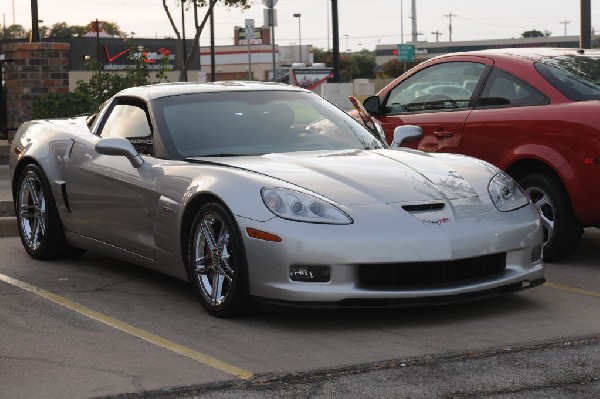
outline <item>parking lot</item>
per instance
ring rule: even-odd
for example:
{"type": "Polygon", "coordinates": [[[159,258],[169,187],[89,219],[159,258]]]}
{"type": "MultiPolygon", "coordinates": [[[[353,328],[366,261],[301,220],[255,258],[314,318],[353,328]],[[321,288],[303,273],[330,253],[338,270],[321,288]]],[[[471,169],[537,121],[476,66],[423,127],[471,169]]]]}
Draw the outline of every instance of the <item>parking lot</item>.
{"type": "Polygon", "coordinates": [[[208,385],[230,381],[262,380],[300,373],[375,365],[381,367],[427,358],[515,349],[582,338],[600,338],[600,231],[588,228],[576,254],[564,263],[547,264],[545,285],[536,289],[483,301],[449,306],[378,310],[263,312],[236,319],[216,319],[204,312],[187,284],[128,264],[91,254],[76,259],[58,262],[39,262],[28,258],[17,237],[1,238],[0,281],[0,384],[3,397],[43,397],[80,398],[208,385]]]}

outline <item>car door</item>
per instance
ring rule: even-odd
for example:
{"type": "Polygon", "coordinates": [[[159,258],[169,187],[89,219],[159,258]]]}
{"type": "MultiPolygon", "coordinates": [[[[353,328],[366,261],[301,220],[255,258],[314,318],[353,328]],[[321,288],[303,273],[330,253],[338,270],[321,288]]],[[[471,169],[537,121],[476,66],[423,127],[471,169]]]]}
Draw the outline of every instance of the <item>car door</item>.
{"type": "Polygon", "coordinates": [[[475,98],[482,81],[493,62],[489,59],[480,57],[467,57],[461,59],[449,61],[442,61],[419,69],[393,87],[386,96],[382,105],[380,114],[376,116],[382,125],[387,137],[392,137],[395,127],[403,125],[419,125],[423,130],[423,138],[417,143],[406,143],[407,146],[430,152],[451,152],[458,153],[462,151],[462,144],[464,124],[473,107],[475,98]]]}
{"type": "Polygon", "coordinates": [[[561,137],[561,122],[556,120],[556,110],[552,109],[549,98],[531,85],[516,76],[498,68],[494,68],[490,73],[474,110],[468,117],[465,128],[465,137],[463,149],[465,154],[481,158],[502,168],[506,168],[514,159],[513,151],[516,146],[527,144],[531,141],[537,144],[543,143],[543,139],[537,135],[546,131],[554,131],[556,138],[561,137]]]}
{"type": "Polygon", "coordinates": [[[73,144],[67,167],[67,190],[71,210],[78,227],[80,234],[150,259],[154,259],[154,224],[156,209],[159,197],[153,190],[157,175],[157,165],[162,161],[153,156],[153,131],[147,108],[143,102],[131,99],[115,99],[98,125],[97,136],[91,136],[91,140],[78,140],[73,144]],[[123,137],[129,139],[145,161],[139,168],[134,168],[126,157],[98,154],[93,147],[100,137],[123,137]]]}

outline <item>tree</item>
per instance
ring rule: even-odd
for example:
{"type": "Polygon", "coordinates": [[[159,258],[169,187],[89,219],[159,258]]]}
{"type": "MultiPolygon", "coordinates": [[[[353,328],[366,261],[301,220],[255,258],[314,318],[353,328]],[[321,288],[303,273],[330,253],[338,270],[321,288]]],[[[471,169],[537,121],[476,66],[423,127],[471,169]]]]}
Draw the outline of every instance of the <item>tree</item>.
{"type": "Polygon", "coordinates": [[[102,26],[105,32],[113,36],[117,36],[122,38],[126,38],[126,34],[120,30],[120,28],[118,24],[113,22],[108,22],[106,21],[102,23],[102,26]]]}
{"type": "Polygon", "coordinates": [[[546,37],[551,35],[551,32],[547,31],[543,32],[535,29],[531,29],[533,30],[526,31],[521,34],[522,37],[525,38],[542,37],[546,37]]]}
{"type": "MultiPolygon", "coordinates": [[[[69,25],[65,22],[59,22],[52,25],[47,36],[41,35],[44,37],[56,38],[73,37],[83,37],[87,32],[91,31],[92,27],[91,23],[86,26],[84,25],[69,25]]],[[[124,38],[127,35],[120,31],[119,25],[113,22],[102,22],[104,31],[111,35],[124,38]]]]}
{"type": "Polygon", "coordinates": [[[59,38],[72,37],[73,35],[73,30],[71,26],[70,26],[65,22],[59,22],[54,24],[53,24],[51,28],[50,27],[49,37],[54,38],[59,38]]]}
{"type": "Polygon", "coordinates": [[[179,81],[184,81],[193,60],[197,58],[199,47],[199,38],[213,10],[217,3],[222,3],[228,7],[238,7],[244,9],[249,7],[253,0],[184,0],[178,1],[179,5],[186,11],[192,10],[193,12],[196,30],[194,35],[192,48],[184,54],[184,47],[183,38],[176,24],[169,8],[167,4],[167,0],[162,0],[163,6],[177,39],[180,67],[179,81]],[[208,7],[204,16],[200,22],[199,17],[199,8],[208,7]]]}
{"type": "Polygon", "coordinates": [[[365,49],[361,51],[350,55],[350,60],[351,75],[353,79],[364,78],[374,78],[376,65],[375,57],[374,53],[365,49]]]}
{"type": "Polygon", "coordinates": [[[401,75],[404,71],[404,63],[399,61],[395,59],[393,59],[383,64],[382,68],[384,73],[386,77],[391,78],[395,78],[401,75]]]}
{"type": "Polygon", "coordinates": [[[5,26],[0,33],[0,38],[5,39],[24,39],[28,37],[28,33],[22,25],[17,24],[15,25],[11,25],[7,27],[5,26]]]}
{"type": "Polygon", "coordinates": [[[327,64],[328,60],[332,60],[332,51],[330,50],[325,50],[321,48],[315,47],[313,49],[313,59],[315,63],[323,63],[327,64]]]}

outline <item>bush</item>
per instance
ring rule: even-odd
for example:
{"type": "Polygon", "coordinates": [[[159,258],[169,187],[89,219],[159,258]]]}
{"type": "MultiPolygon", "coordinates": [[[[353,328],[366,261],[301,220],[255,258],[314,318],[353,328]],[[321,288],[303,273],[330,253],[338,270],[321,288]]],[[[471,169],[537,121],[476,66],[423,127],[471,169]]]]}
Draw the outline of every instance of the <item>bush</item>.
{"type": "Polygon", "coordinates": [[[98,102],[92,97],[84,94],[78,93],[69,92],[65,93],[51,93],[47,95],[39,97],[33,104],[32,115],[32,119],[43,119],[52,118],[71,117],[94,112],[98,106],[98,102]]]}

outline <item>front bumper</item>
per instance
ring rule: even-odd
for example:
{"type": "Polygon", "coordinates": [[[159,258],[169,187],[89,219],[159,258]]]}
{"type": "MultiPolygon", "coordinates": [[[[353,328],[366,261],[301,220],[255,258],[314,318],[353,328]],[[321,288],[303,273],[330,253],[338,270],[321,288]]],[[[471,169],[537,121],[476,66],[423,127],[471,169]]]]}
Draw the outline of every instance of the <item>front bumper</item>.
{"type": "Polygon", "coordinates": [[[422,222],[404,211],[390,212],[390,205],[376,205],[352,210],[353,224],[340,226],[310,224],[274,218],[264,223],[237,217],[243,238],[248,262],[249,294],[263,301],[318,306],[400,306],[404,304],[420,304],[461,301],[529,288],[543,283],[544,267],[542,259],[535,256],[541,246],[543,235],[537,211],[531,205],[509,213],[486,212],[484,207],[473,213],[460,214],[460,207],[455,206],[449,222],[442,225],[422,222]],[[366,286],[360,279],[360,269],[390,264],[402,267],[404,263],[414,265],[468,259],[500,253],[505,260],[502,270],[481,277],[469,276],[466,280],[407,286],[400,284],[390,287],[366,286]],[[330,267],[330,281],[323,283],[291,281],[289,267],[298,265],[330,267]],[[246,226],[281,236],[282,242],[267,242],[248,237],[245,233],[246,226]]]}

